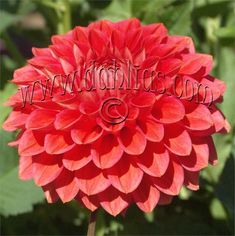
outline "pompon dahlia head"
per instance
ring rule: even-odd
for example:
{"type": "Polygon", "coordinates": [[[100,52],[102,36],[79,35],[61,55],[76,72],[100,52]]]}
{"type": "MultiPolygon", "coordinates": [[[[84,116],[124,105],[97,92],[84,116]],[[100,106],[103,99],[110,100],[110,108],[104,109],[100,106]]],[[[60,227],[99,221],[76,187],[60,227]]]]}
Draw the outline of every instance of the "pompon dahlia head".
{"type": "Polygon", "coordinates": [[[19,175],[22,180],[34,179],[36,185],[42,187],[48,202],[52,203],[59,199],[63,202],[68,202],[74,199],[92,211],[102,208],[114,216],[125,211],[134,202],[143,212],[150,212],[158,205],[171,203],[172,197],[178,195],[183,185],[192,190],[199,189],[198,179],[200,170],[217,161],[216,152],[211,135],[215,133],[221,133],[229,131],[229,124],[215,104],[222,101],[225,86],[223,82],[209,75],[212,65],[212,56],[196,53],[191,38],[182,36],[169,36],[165,27],[160,23],[141,25],[138,19],[131,19],[113,23],[105,20],[95,22],[85,27],[78,26],[64,35],[52,36],[52,45],[44,49],[33,48],[34,57],[28,61],[27,65],[15,71],[12,82],[18,85],[19,89],[7,102],[13,109],[4,125],[4,129],[9,131],[20,130],[17,140],[9,144],[18,147],[19,159],[19,175]],[[72,90],[57,78],[74,77],[72,90]],[[32,97],[32,105],[28,101],[22,107],[22,98],[32,97]]]}

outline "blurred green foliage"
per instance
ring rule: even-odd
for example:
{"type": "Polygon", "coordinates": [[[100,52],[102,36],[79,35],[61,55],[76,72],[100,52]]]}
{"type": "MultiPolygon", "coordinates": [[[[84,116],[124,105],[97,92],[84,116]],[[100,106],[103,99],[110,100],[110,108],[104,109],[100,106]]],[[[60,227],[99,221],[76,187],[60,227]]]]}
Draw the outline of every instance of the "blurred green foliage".
{"type": "MultiPolygon", "coordinates": [[[[110,0],[102,1],[80,0],[2,0],[0,4],[0,32],[1,36],[0,47],[1,54],[0,115],[0,123],[1,125],[11,109],[3,106],[8,96],[14,92],[16,88],[6,81],[11,80],[14,69],[23,65],[31,55],[31,47],[46,47],[50,42],[50,36],[58,33],[62,33],[77,25],[85,25],[97,19],[108,19],[116,21],[132,17],[137,17],[145,24],[156,22],[164,22],[171,34],[188,35],[192,37],[199,52],[212,54],[215,61],[213,75],[225,81],[227,88],[221,108],[232,125],[232,130],[230,134],[225,136],[219,135],[214,136],[219,158],[219,164],[215,167],[210,167],[203,171],[201,177],[201,189],[197,192],[193,192],[183,189],[179,197],[175,199],[171,205],[158,208],[150,214],[143,214],[134,205],[129,209],[125,217],[120,216],[114,218],[100,211],[98,218],[97,235],[201,235],[234,235],[234,175],[235,141],[234,135],[235,119],[235,77],[235,2],[223,0],[135,0],[110,0]]],[[[23,182],[18,180],[17,171],[18,160],[17,153],[14,149],[7,147],[7,143],[15,136],[0,129],[0,195],[1,235],[81,235],[86,233],[89,212],[81,207],[75,202],[64,204],[58,203],[53,205],[45,204],[42,191],[31,182],[23,182]]]]}

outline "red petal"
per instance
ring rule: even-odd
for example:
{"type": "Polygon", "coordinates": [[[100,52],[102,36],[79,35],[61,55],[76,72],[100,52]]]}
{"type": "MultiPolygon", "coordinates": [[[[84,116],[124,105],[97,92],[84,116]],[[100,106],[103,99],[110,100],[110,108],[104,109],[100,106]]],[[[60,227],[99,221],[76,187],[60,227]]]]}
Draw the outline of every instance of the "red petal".
{"type": "Polygon", "coordinates": [[[192,111],[192,109],[188,112],[187,112],[185,120],[187,127],[192,130],[199,130],[199,131],[208,129],[212,127],[213,126],[213,122],[212,117],[210,112],[206,106],[201,104],[198,104],[192,111]]]}
{"type": "Polygon", "coordinates": [[[17,84],[24,84],[25,86],[25,83],[33,82],[38,79],[39,74],[38,73],[31,65],[27,65],[25,66],[15,70],[13,76],[13,80],[10,81],[17,84]]]}
{"type": "Polygon", "coordinates": [[[184,183],[187,187],[188,188],[191,190],[195,191],[199,189],[199,172],[184,171],[186,172],[184,172],[185,180],[184,178],[184,183]]]}
{"type": "Polygon", "coordinates": [[[37,48],[33,47],[32,50],[33,55],[36,56],[52,56],[51,52],[49,48],[37,48]]]}
{"type": "Polygon", "coordinates": [[[54,64],[58,64],[58,60],[57,62],[56,58],[49,56],[39,56],[35,57],[29,60],[28,61],[29,64],[36,67],[46,67],[48,65],[54,64]]]}
{"type": "Polygon", "coordinates": [[[61,133],[54,133],[52,134],[47,134],[45,138],[45,151],[49,154],[59,154],[64,153],[72,149],[74,145],[71,140],[71,139],[68,135],[61,133]]]}
{"type": "Polygon", "coordinates": [[[97,55],[100,55],[102,52],[105,45],[106,45],[107,41],[103,33],[100,31],[92,29],[91,31],[90,29],[89,40],[90,44],[92,49],[96,52],[97,55]]]}
{"type": "Polygon", "coordinates": [[[74,199],[77,194],[79,190],[78,183],[77,185],[77,180],[74,176],[74,173],[66,170],[67,169],[63,169],[63,170],[53,183],[57,193],[62,201],[63,203],[68,202],[74,199]]]}
{"type": "Polygon", "coordinates": [[[124,46],[124,42],[123,35],[121,34],[122,33],[116,30],[113,30],[111,37],[111,40],[113,48],[115,48],[115,47],[119,49],[122,49],[124,46]]]}
{"type": "Polygon", "coordinates": [[[226,83],[223,81],[209,75],[207,75],[206,78],[210,80],[211,80],[215,87],[220,90],[220,95],[223,96],[226,90],[226,83]]]}
{"type": "Polygon", "coordinates": [[[8,143],[8,146],[13,147],[15,147],[19,145],[20,141],[21,138],[24,133],[24,131],[20,131],[17,135],[16,138],[17,139],[13,141],[8,143]]]}
{"type": "Polygon", "coordinates": [[[198,96],[199,96],[198,94],[200,90],[204,89],[200,83],[196,80],[193,78],[189,76],[176,76],[174,79],[174,81],[171,86],[173,86],[173,90],[172,93],[179,99],[183,102],[188,101],[188,105],[192,105],[197,102],[198,96]],[[193,103],[192,104],[192,99],[195,102],[193,103]]]}
{"type": "Polygon", "coordinates": [[[43,136],[30,130],[26,130],[28,131],[25,131],[20,139],[19,144],[18,151],[20,156],[30,156],[38,154],[43,152],[44,151],[43,142],[43,136]]]}
{"type": "Polygon", "coordinates": [[[71,45],[72,42],[70,41],[73,39],[72,35],[73,37],[72,31],[70,31],[66,34],[62,35],[53,35],[51,39],[52,43],[55,44],[60,44],[71,45]]]}
{"type": "Polygon", "coordinates": [[[158,36],[162,36],[162,37],[167,35],[167,30],[165,26],[163,25],[165,24],[159,23],[152,23],[154,24],[143,25],[142,28],[143,26],[144,35],[149,35],[153,34],[158,36]]]}
{"type": "Polygon", "coordinates": [[[90,162],[92,158],[90,151],[90,146],[80,145],[76,145],[74,148],[64,154],[62,160],[64,167],[71,171],[79,170],[90,162]]]}
{"type": "Polygon", "coordinates": [[[153,142],[159,142],[163,139],[164,135],[164,126],[156,121],[153,117],[147,117],[146,119],[140,120],[139,119],[138,124],[142,130],[145,135],[146,139],[153,142]]]}
{"type": "MultiPolygon", "coordinates": [[[[71,93],[67,93],[69,92],[66,93],[62,95],[60,94],[62,93],[55,93],[55,94],[52,99],[53,102],[57,103],[62,106],[66,107],[71,106],[73,106],[73,103],[76,101],[77,97],[75,94],[71,93]]],[[[77,104],[75,105],[76,107],[77,109],[77,104]]]]}
{"type": "Polygon", "coordinates": [[[33,174],[35,183],[39,186],[43,186],[46,185],[54,180],[58,177],[61,172],[63,168],[61,164],[61,161],[59,156],[54,156],[44,153],[33,157],[32,162],[33,160],[33,174]]]}
{"type": "Polygon", "coordinates": [[[71,57],[70,56],[70,61],[67,60],[69,59],[66,60],[62,58],[59,58],[60,63],[64,71],[64,74],[68,75],[69,74],[74,72],[75,70],[75,65],[74,67],[73,63],[70,63],[75,59],[71,57]]]}
{"type": "Polygon", "coordinates": [[[50,185],[46,185],[42,187],[46,198],[48,203],[55,203],[59,198],[59,197],[55,190],[53,185],[49,184],[50,185]]]}
{"type": "Polygon", "coordinates": [[[128,116],[127,115],[127,120],[136,120],[138,118],[139,114],[139,108],[133,107],[129,107],[128,116]]]}
{"type": "Polygon", "coordinates": [[[152,114],[153,114],[154,117],[164,123],[174,123],[181,120],[184,116],[185,114],[185,110],[183,105],[179,100],[179,99],[172,97],[167,97],[163,96],[162,98],[155,103],[152,114]]]}
{"type": "Polygon", "coordinates": [[[120,21],[114,24],[114,27],[116,27],[120,30],[126,33],[127,31],[132,29],[139,28],[141,26],[140,21],[136,18],[130,18],[132,19],[128,19],[120,21]]]}
{"type": "Polygon", "coordinates": [[[153,105],[156,99],[154,94],[149,92],[143,92],[139,94],[134,97],[131,102],[132,102],[133,105],[137,107],[149,107],[153,105]]]}
{"type": "MultiPolygon", "coordinates": [[[[144,79],[149,78],[151,78],[152,74],[152,71],[151,70],[156,67],[159,61],[159,58],[155,56],[150,56],[152,57],[148,57],[142,62],[141,67],[142,71],[143,69],[142,75],[144,79]]],[[[148,89],[146,81],[143,81],[144,88],[148,89]]],[[[153,101],[153,104],[155,100],[152,100],[151,98],[150,95],[148,99],[151,99],[150,101],[153,101]]],[[[147,106],[147,103],[146,104],[147,106]]]]}
{"type": "Polygon", "coordinates": [[[202,169],[208,166],[209,156],[209,148],[208,143],[204,140],[200,138],[196,139],[195,137],[193,140],[193,150],[190,156],[182,157],[182,156],[178,158],[178,160],[182,165],[184,168],[190,171],[197,171],[202,169]]]}
{"type": "Polygon", "coordinates": [[[97,29],[103,31],[101,32],[105,33],[105,35],[109,35],[107,36],[111,35],[113,29],[112,25],[113,27],[113,22],[112,22],[108,20],[101,20],[94,22],[90,24],[89,24],[88,28],[90,29],[94,28],[92,29],[97,29]]]}
{"type": "Polygon", "coordinates": [[[94,163],[98,167],[103,169],[112,167],[114,165],[119,161],[123,154],[123,151],[118,142],[116,137],[114,135],[110,134],[102,138],[100,141],[93,145],[91,153],[92,153],[94,163]]]}
{"type": "Polygon", "coordinates": [[[12,132],[10,131],[15,131],[16,129],[21,127],[24,126],[25,122],[28,117],[28,114],[23,113],[19,111],[12,111],[7,119],[4,123],[2,127],[4,130],[8,131],[12,132]]]}
{"type": "Polygon", "coordinates": [[[44,128],[48,126],[54,122],[57,112],[49,110],[44,110],[38,109],[34,111],[29,115],[29,116],[26,123],[26,128],[29,129],[39,129],[44,128]]]}
{"type": "Polygon", "coordinates": [[[54,45],[56,44],[49,46],[50,50],[53,54],[53,56],[55,56],[60,60],[62,58],[67,59],[65,60],[70,60],[73,64],[74,62],[74,60],[72,50],[72,45],[62,44],[57,45],[59,44],[54,45]]]}
{"type": "MultiPolygon", "coordinates": [[[[95,91],[89,91],[89,93],[87,94],[82,94],[81,99],[81,101],[79,105],[79,109],[82,114],[91,115],[98,113],[98,112],[100,109],[100,101],[98,93],[94,90],[95,91]]],[[[92,81],[91,84],[93,83],[92,81]]]]}
{"type": "Polygon", "coordinates": [[[115,188],[124,193],[129,193],[135,190],[139,185],[142,179],[143,175],[143,171],[138,167],[129,161],[131,161],[131,159],[127,157],[129,156],[124,156],[116,165],[109,169],[107,169],[107,173],[109,180],[110,178],[111,183],[115,188]]]}
{"type": "Polygon", "coordinates": [[[217,132],[218,132],[222,131],[225,125],[225,119],[222,113],[223,112],[218,111],[220,110],[216,110],[214,111],[213,112],[211,116],[212,116],[212,117],[216,133],[217,132]]]}
{"type": "Polygon", "coordinates": [[[110,187],[98,195],[100,202],[101,206],[110,214],[114,216],[118,215],[120,213],[128,206],[128,200],[126,196],[118,191],[114,188],[112,187],[110,187]]]}
{"type": "Polygon", "coordinates": [[[193,74],[197,72],[203,67],[205,68],[205,73],[203,74],[208,74],[211,70],[213,62],[213,59],[211,55],[201,54],[185,54],[183,58],[183,64],[181,68],[179,73],[184,74],[193,74]]]}
{"type": "Polygon", "coordinates": [[[93,212],[94,211],[99,207],[99,202],[97,196],[97,195],[92,196],[88,196],[82,192],[80,190],[76,199],[82,202],[84,205],[86,207],[93,212]]]}
{"type": "Polygon", "coordinates": [[[224,128],[219,132],[228,133],[229,133],[231,129],[231,125],[230,124],[227,120],[226,118],[225,121],[224,128]]]}
{"type": "Polygon", "coordinates": [[[194,54],[195,53],[195,49],[193,41],[191,37],[185,36],[170,36],[169,38],[168,36],[167,43],[169,43],[176,44],[177,50],[178,51],[182,52],[183,51],[185,52],[186,51],[190,53],[190,54],[194,54]]]}
{"type": "Polygon", "coordinates": [[[172,74],[176,74],[180,67],[182,62],[181,61],[181,60],[174,58],[169,58],[164,60],[163,61],[162,59],[158,65],[158,67],[159,71],[160,71],[165,75],[172,74]]]}
{"type": "Polygon", "coordinates": [[[143,153],[145,149],[146,145],[146,140],[143,133],[137,128],[138,129],[128,127],[124,127],[120,132],[118,139],[119,142],[121,146],[125,152],[131,155],[139,155],[143,153]]]}
{"type": "Polygon", "coordinates": [[[216,150],[212,137],[208,136],[210,137],[204,137],[206,143],[207,141],[209,148],[209,160],[210,164],[215,165],[217,164],[218,159],[216,150]]]}
{"type": "Polygon", "coordinates": [[[169,164],[169,154],[165,147],[159,143],[151,143],[150,145],[149,143],[144,153],[136,158],[136,162],[137,164],[145,173],[154,177],[159,177],[163,175],[166,171],[169,164]]]}
{"type": "Polygon", "coordinates": [[[20,179],[24,180],[28,180],[33,178],[32,167],[32,157],[29,157],[21,156],[19,160],[19,175],[20,179]]]}
{"type": "Polygon", "coordinates": [[[108,131],[108,133],[115,133],[120,130],[125,126],[125,122],[123,122],[116,124],[117,123],[113,124],[112,125],[112,121],[109,123],[107,122],[103,119],[99,117],[97,119],[97,124],[101,127],[102,127],[103,130],[108,131]]]}
{"type": "Polygon", "coordinates": [[[91,121],[87,120],[85,121],[80,121],[77,127],[71,131],[71,136],[74,142],[78,144],[86,144],[91,143],[95,141],[99,138],[100,138],[103,133],[103,129],[95,123],[91,121]]]}
{"type": "Polygon", "coordinates": [[[87,28],[85,27],[77,26],[73,31],[74,37],[76,41],[87,44],[88,40],[87,33],[87,28]]]}
{"type": "Polygon", "coordinates": [[[134,53],[134,51],[137,51],[135,50],[142,46],[141,43],[143,39],[142,38],[142,29],[140,28],[138,29],[132,29],[125,35],[125,39],[126,47],[128,47],[131,52],[134,53]]]}
{"type": "Polygon", "coordinates": [[[160,44],[156,46],[149,52],[149,56],[157,56],[161,58],[164,58],[171,55],[175,52],[176,48],[175,45],[169,44],[160,44]]]}
{"type": "Polygon", "coordinates": [[[164,37],[164,35],[160,36],[156,35],[148,35],[150,36],[146,36],[144,39],[144,48],[146,53],[147,51],[147,53],[151,51],[153,51],[151,50],[155,47],[156,43],[160,43],[164,37]]]}
{"type": "Polygon", "coordinates": [[[80,118],[80,114],[78,110],[66,110],[68,109],[61,111],[60,113],[56,115],[56,119],[54,124],[56,129],[60,130],[68,128],[76,123],[79,119],[80,118]]]}
{"type": "Polygon", "coordinates": [[[155,34],[160,36],[164,35],[165,37],[167,34],[167,28],[163,25],[165,24],[159,23],[152,23],[154,24],[144,25],[142,26],[144,30],[144,33],[147,34],[155,34]]]}
{"type": "Polygon", "coordinates": [[[104,175],[100,169],[98,169],[92,162],[87,165],[79,170],[75,172],[75,174],[78,180],[79,189],[88,195],[93,195],[101,192],[108,188],[110,186],[110,182],[104,175]]]}
{"type": "Polygon", "coordinates": [[[151,185],[149,180],[145,177],[142,181],[140,185],[132,194],[133,198],[137,205],[142,211],[147,212],[151,212],[156,206],[158,202],[160,195],[160,193],[158,189],[152,185],[151,185]]]}
{"type": "Polygon", "coordinates": [[[219,80],[207,76],[202,78],[198,87],[199,99],[198,97],[199,102],[206,104],[208,103],[210,104],[220,99],[223,94],[223,89],[221,92],[220,83],[216,82],[219,80]]]}
{"type": "Polygon", "coordinates": [[[180,127],[180,126],[173,125],[168,127],[165,133],[166,135],[164,139],[165,139],[165,144],[168,149],[173,153],[180,156],[187,156],[191,153],[192,149],[192,144],[191,139],[187,131],[180,127]]]}
{"type": "Polygon", "coordinates": [[[183,184],[184,178],[184,173],[183,168],[179,164],[172,160],[173,161],[170,161],[168,168],[166,172],[162,177],[158,178],[152,178],[153,180],[154,185],[161,191],[166,194],[173,195],[178,195],[183,184]]]}
{"type": "Polygon", "coordinates": [[[73,55],[75,59],[77,65],[79,65],[84,59],[84,58],[87,53],[89,49],[88,45],[76,42],[77,43],[73,45],[73,55]]]}
{"type": "Polygon", "coordinates": [[[42,69],[40,68],[46,69],[51,72],[57,74],[62,74],[65,72],[62,69],[61,65],[57,59],[53,57],[45,56],[38,56],[28,60],[28,62],[29,64],[37,68],[42,69]]]}

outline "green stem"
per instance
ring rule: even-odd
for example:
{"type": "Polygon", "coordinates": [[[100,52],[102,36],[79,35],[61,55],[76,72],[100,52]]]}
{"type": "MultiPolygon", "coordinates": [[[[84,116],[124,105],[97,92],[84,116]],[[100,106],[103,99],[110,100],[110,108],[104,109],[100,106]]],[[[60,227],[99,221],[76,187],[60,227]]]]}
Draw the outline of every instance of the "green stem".
{"type": "Polygon", "coordinates": [[[70,4],[68,0],[57,0],[57,6],[58,6],[56,10],[57,15],[58,19],[58,25],[57,29],[59,34],[63,34],[70,30],[71,28],[71,11],[70,4]]]}
{"type": "Polygon", "coordinates": [[[97,210],[93,212],[91,212],[90,217],[89,223],[88,227],[87,236],[95,236],[96,219],[97,217],[97,210]]]}
{"type": "Polygon", "coordinates": [[[71,8],[69,0],[58,0],[54,1],[50,0],[40,0],[39,3],[43,4],[43,5],[52,9],[55,11],[57,18],[57,33],[59,34],[63,34],[67,32],[71,29],[71,8]]]}
{"type": "Polygon", "coordinates": [[[65,9],[63,22],[64,24],[64,28],[65,32],[69,31],[71,28],[71,11],[70,4],[68,0],[67,1],[65,0],[64,3],[65,9]]]}
{"type": "MultiPolygon", "coordinates": [[[[59,9],[61,6],[54,2],[46,0],[34,0],[37,2],[44,5],[45,6],[51,8],[55,10],[59,9]]],[[[63,6],[62,8],[59,10],[63,10],[63,6]]]]}

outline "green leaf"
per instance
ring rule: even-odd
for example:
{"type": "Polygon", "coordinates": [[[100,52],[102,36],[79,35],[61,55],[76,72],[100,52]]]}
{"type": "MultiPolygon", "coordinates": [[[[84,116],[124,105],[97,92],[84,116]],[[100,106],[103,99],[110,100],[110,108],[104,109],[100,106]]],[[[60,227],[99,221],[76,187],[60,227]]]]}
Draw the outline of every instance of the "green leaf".
{"type": "Polygon", "coordinates": [[[152,23],[159,22],[161,21],[160,18],[167,10],[170,5],[173,1],[174,0],[158,0],[146,1],[145,5],[144,3],[143,5],[143,1],[139,0],[133,0],[132,6],[133,12],[134,15],[141,16],[140,14],[142,11],[143,17],[142,15],[143,21],[143,22],[147,24],[152,23]]]}
{"type": "Polygon", "coordinates": [[[1,23],[0,26],[0,33],[1,33],[5,30],[10,26],[16,23],[20,18],[20,16],[13,14],[11,14],[7,12],[0,10],[1,23]]]}
{"type": "MultiPolygon", "coordinates": [[[[226,85],[226,90],[224,95],[224,99],[223,103],[219,105],[219,106],[232,126],[234,126],[235,122],[235,111],[234,109],[235,105],[235,100],[231,98],[233,97],[235,88],[234,77],[235,69],[234,71],[235,57],[234,53],[231,48],[227,47],[223,47],[219,50],[217,61],[218,59],[218,72],[217,76],[221,79],[225,81],[226,85]]],[[[215,145],[218,153],[219,163],[214,167],[210,167],[208,170],[216,181],[219,177],[224,167],[226,161],[231,151],[232,145],[232,132],[228,135],[218,135],[214,136],[215,145]]]]}
{"type": "Polygon", "coordinates": [[[218,29],[215,33],[216,36],[220,38],[235,38],[235,28],[231,26],[227,26],[229,27],[222,27],[218,29]]]}
{"type": "Polygon", "coordinates": [[[219,182],[216,188],[215,192],[218,197],[224,205],[229,213],[231,218],[231,220],[234,216],[234,196],[235,198],[234,192],[234,188],[231,186],[234,186],[234,175],[233,177],[234,172],[234,168],[235,162],[234,157],[232,154],[228,160],[227,160],[225,165],[221,176],[220,177],[219,182]]]}
{"type": "Polygon", "coordinates": [[[6,173],[13,168],[17,166],[18,162],[18,158],[16,149],[7,145],[10,141],[13,141],[15,135],[12,133],[7,132],[1,129],[0,130],[0,148],[1,146],[0,153],[0,163],[1,161],[0,170],[0,177],[4,175],[6,173]]]}
{"type": "Polygon", "coordinates": [[[213,218],[218,219],[226,219],[226,213],[224,209],[222,204],[221,203],[218,199],[214,198],[211,203],[210,207],[211,213],[213,217],[213,218]]]}
{"type": "Polygon", "coordinates": [[[221,108],[224,113],[226,117],[229,121],[231,125],[235,125],[235,99],[233,99],[234,95],[235,87],[234,77],[235,73],[235,56],[234,52],[231,48],[223,47],[221,51],[219,61],[219,78],[225,81],[226,85],[226,91],[224,95],[224,100],[222,104],[221,103],[221,108]]]}
{"type": "Polygon", "coordinates": [[[33,9],[34,11],[36,7],[35,6],[35,2],[31,0],[23,0],[25,1],[20,1],[19,6],[18,4],[17,14],[21,15],[25,15],[24,16],[33,11],[33,9]]]}
{"type": "Polygon", "coordinates": [[[4,105],[5,101],[6,102],[10,95],[11,95],[15,92],[16,88],[14,84],[8,83],[5,87],[3,91],[0,91],[0,115],[1,113],[0,120],[0,125],[1,127],[4,120],[5,120],[7,116],[11,109],[10,107],[4,105]]]}
{"type": "Polygon", "coordinates": [[[142,22],[147,23],[151,23],[159,21],[158,16],[160,12],[164,12],[164,7],[170,4],[174,0],[156,0],[148,1],[144,2],[144,5],[142,0],[113,0],[109,6],[102,11],[101,18],[110,19],[108,20],[116,21],[125,19],[133,17],[136,17],[142,20],[142,22]]]}
{"type": "Polygon", "coordinates": [[[0,214],[6,216],[11,215],[15,215],[31,211],[33,208],[33,204],[38,203],[43,201],[44,197],[41,188],[36,187],[32,181],[27,181],[27,182],[19,180],[18,175],[18,170],[17,166],[18,162],[18,155],[16,149],[8,146],[7,143],[14,139],[14,133],[7,132],[0,129],[0,147],[1,145],[0,154],[0,163],[1,161],[0,170],[0,187],[1,191],[0,198],[0,214]]]}
{"type": "Polygon", "coordinates": [[[217,134],[213,136],[213,138],[215,145],[217,153],[218,159],[218,163],[214,166],[208,166],[202,173],[203,177],[204,177],[212,183],[216,184],[222,172],[225,165],[227,159],[228,159],[232,149],[232,135],[230,134],[225,135],[217,134]]]}
{"type": "Polygon", "coordinates": [[[125,19],[132,17],[131,6],[131,0],[113,0],[109,6],[105,9],[104,9],[102,13],[101,18],[110,20],[115,21],[117,21],[125,19]]]}
{"type": "Polygon", "coordinates": [[[121,224],[116,220],[112,220],[110,223],[109,227],[107,228],[106,229],[106,234],[110,235],[112,231],[114,234],[114,235],[118,235],[118,232],[123,230],[123,228],[122,224],[121,224]]]}
{"type": "Polygon", "coordinates": [[[171,33],[184,34],[190,33],[191,20],[190,16],[192,8],[192,1],[179,1],[174,5],[170,5],[174,0],[160,0],[146,1],[143,5],[143,1],[137,0],[113,0],[111,4],[102,12],[102,18],[111,20],[116,21],[132,17],[136,17],[142,19],[143,23],[163,22],[169,29],[171,33]]]}
{"type": "Polygon", "coordinates": [[[212,17],[216,17],[215,16],[227,13],[229,11],[229,7],[231,7],[232,1],[227,1],[221,0],[219,1],[204,1],[205,4],[199,4],[201,5],[197,7],[197,2],[199,1],[195,1],[195,7],[196,7],[194,11],[195,17],[199,17],[198,18],[206,16],[212,17]]]}
{"type": "Polygon", "coordinates": [[[17,166],[18,162],[18,157],[16,149],[8,146],[7,143],[14,139],[14,133],[10,133],[0,129],[0,147],[1,145],[0,154],[0,159],[1,163],[0,168],[0,187],[1,191],[0,200],[0,214],[6,216],[11,215],[15,215],[31,211],[33,208],[33,204],[41,202],[44,198],[43,194],[41,189],[35,186],[33,182],[31,181],[24,182],[18,179],[18,170],[17,166]]]}
{"type": "Polygon", "coordinates": [[[190,34],[191,32],[191,13],[193,5],[193,1],[179,1],[174,5],[172,4],[165,9],[157,13],[158,15],[158,20],[166,25],[169,30],[171,34],[183,35],[190,34]]]}
{"type": "Polygon", "coordinates": [[[1,191],[0,200],[0,213],[5,216],[21,214],[22,213],[29,212],[33,210],[33,206],[34,204],[42,202],[44,199],[43,193],[41,189],[41,188],[36,187],[32,181],[27,181],[25,182],[18,179],[18,168],[16,167],[0,178],[0,187],[1,191]]]}
{"type": "Polygon", "coordinates": [[[175,15],[173,24],[170,27],[170,32],[173,34],[179,34],[183,35],[188,34],[190,33],[191,23],[191,19],[192,1],[188,1],[188,2],[181,6],[176,7],[172,13],[175,15]],[[176,13],[177,11],[177,15],[176,13]]]}
{"type": "Polygon", "coordinates": [[[96,235],[99,236],[104,236],[106,231],[107,226],[108,227],[107,225],[107,221],[106,223],[105,218],[104,211],[99,211],[98,214],[96,226],[96,235]]]}

